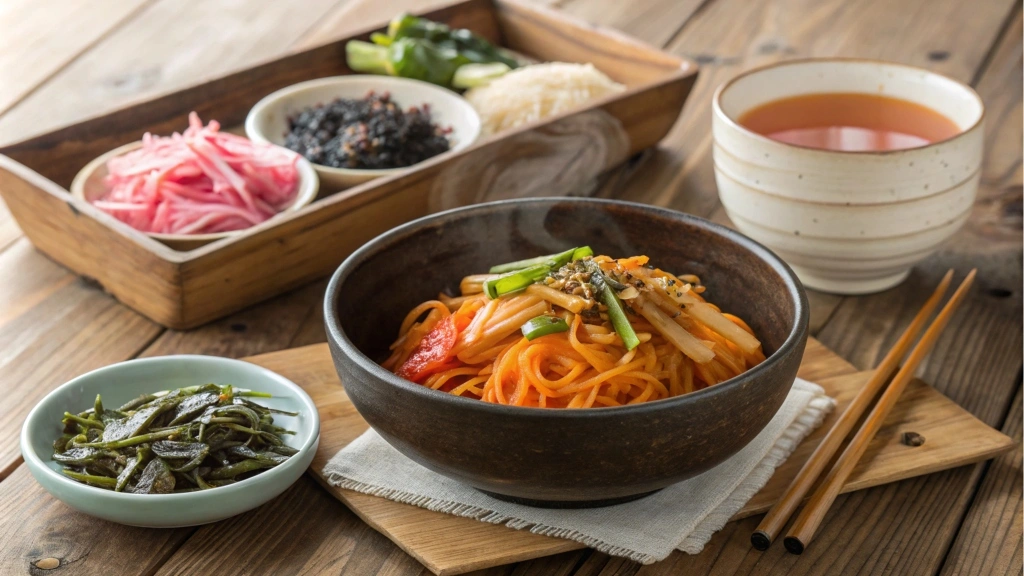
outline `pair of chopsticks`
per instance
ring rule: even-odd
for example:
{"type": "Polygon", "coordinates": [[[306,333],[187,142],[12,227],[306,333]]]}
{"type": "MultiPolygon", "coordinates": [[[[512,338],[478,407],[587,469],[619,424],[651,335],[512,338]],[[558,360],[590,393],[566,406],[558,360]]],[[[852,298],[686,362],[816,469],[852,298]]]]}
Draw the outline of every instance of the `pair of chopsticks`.
{"type": "MultiPolygon", "coordinates": [[[[905,363],[894,376],[865,421],[796,519],[784,540],[785,548],[792,553],[800,555],[813,538],[817,529],[848,478],[920,364],[930,351],[953,314],[966,295],[975,277],[976,270],[971,270],[951,298],[942,309],[911,352],[905,363]]],[[[759,550],[766,550],[784,526],[878,392],[886,384],[910,346],[948,289],[954,270],[949,270],[903,334],[878,366],[869,380],[842,414],[797,475],[778,503],[770,510],[751,537],[752,545],[759,550]]]]}

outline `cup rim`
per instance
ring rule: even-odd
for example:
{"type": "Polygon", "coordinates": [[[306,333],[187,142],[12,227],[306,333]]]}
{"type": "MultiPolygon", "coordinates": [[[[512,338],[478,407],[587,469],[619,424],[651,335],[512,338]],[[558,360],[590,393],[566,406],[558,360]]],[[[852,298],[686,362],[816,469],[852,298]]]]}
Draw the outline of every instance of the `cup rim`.
{"type": "Polygon", "coordinates": [[[944,74],[918,66],[872,58],[850,57],[810,57],[779,61],[755,67],[740,73],[721,84],[715,91],[712,100],[712,114],[744,134],[762,142],[816,153],[873,156],[884,156],[911,151],[923,150],[952,141],[976,130],[981,126],[987,114],[987,110],[982,98],[972,86],[944,74]],[[721,97],[732,85],[741,79],[771,69],[789,65],[830,62],[843,64],[862,63],[871,63],[908,69],[940,77],[958,85],[977,101],[981,112],[976,121],[968,127],[945,139],[914,147],[885,150],[835,150],[818,148],[775,140],[749,129],[724,112],[721,106],[721,97]]]}

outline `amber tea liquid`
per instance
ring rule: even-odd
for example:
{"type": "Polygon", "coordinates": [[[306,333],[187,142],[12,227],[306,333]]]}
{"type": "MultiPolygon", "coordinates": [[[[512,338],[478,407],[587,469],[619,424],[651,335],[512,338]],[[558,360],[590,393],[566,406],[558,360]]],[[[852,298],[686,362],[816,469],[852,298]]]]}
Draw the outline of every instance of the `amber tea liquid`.
{"type": "Polygon", "coordinates": [[[806,147],[839,151],[881,151],[913,148],[948,139],[961,132],[960,128],[949,118],[925,106],[904,100],[880,95],[853,93],[824,93],[797,96],[769,102],[744,113],[738,120],[739,124],[748,129],[778,141],[806,147]]]}

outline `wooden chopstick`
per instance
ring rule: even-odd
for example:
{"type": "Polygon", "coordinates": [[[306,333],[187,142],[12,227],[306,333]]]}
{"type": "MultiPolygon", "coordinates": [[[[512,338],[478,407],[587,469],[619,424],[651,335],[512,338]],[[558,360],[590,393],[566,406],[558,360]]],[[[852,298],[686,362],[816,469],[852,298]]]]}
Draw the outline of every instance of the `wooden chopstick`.
{"type": "Polygon", "coordinates": [[[788,521],[793,513],[819,477],[855,424],[890,377],[946,292],[953,276],[952,268],[944,276],[935,290],[894,345],[875,370],[870,379],[858,393],[847,408],[840,416],[797,475],[781,498],[766,515],[751,536],[751,543],[757,550],[766,550],[788,521]]]}
{"type": "Polygon", "coordinates": [[[894,377],[863,424],[822,483],[817,489],[797,518],[784,540],[786,550],[800,555],[813,538],[818,527],[849,476],[907,385],[912,379],[917,368],[930,351],[952,316],[966,295],[976,275],[976,270],[972,269],[911,352],[906,362],[894,377]]]}

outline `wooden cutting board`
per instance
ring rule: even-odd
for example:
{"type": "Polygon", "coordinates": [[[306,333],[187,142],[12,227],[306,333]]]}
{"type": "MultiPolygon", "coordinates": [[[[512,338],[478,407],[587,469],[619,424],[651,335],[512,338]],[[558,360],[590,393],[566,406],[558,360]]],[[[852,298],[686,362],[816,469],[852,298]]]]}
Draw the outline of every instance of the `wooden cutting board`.
{"type": "MultiPolygon", "coordinates": [[[[326,489],[375,529],[381,532],[434,573],[445,576],[549,555],[584,547],[578,543],[445,514],[329,486],[320,473],[329,459],[368,428],[349,400],[334,369],[326,343],[252,357],[247,360],[278,372],[303,387],[317,404],[321,420],[321,441],[309,471],[326,489]]],[[[988,459],[1012,447],[1013,440],[981,422],[927,384],[917,380],[908,387],[843,489],[844,493],[988,459]],[[925,443],[915,448],[901,444],[901,435],[909,430],[925,437],[925,443]]],[[[799,376],[822,385],[837,402],[837,408],[776,472],[767,485],[735,516],[734,520],[766,511],[778,499],[840,413],[870,376],[870,372],[858,372],[854,367],[814,339],[809,339],[799,376]]]]}

